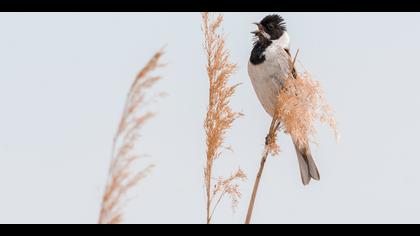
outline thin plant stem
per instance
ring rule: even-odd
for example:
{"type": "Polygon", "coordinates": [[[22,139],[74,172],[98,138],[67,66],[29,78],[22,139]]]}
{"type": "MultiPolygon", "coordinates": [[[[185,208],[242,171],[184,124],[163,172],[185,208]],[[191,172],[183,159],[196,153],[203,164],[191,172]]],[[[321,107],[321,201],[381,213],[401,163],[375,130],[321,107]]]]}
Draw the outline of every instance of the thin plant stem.
{"type": "MultiPolygon", "coordinates": [[[[263,155],[260,163],[260,167],[256,177],[251,198],[248,209],[245,224],[250,224],[250,223],[252,216],[255,202],[261,179],[264,169],[266,161],[268,157],[269,151],[269,141],[267,141],[265,147],[263,155]]],[[[275,119],[273,119],[271,124],[270,133],[272,132],[275,123],[275,119]]],[[[267,137],[268,140],[270,136],[270,134],[267,137]]]]}

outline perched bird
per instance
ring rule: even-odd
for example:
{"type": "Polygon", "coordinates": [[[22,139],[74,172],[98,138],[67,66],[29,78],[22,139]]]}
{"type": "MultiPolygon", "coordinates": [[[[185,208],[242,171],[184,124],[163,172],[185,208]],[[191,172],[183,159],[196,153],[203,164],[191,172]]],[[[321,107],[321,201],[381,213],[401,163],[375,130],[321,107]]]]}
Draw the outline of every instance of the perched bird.
{"type": "MultiPolygon", "coordinates": [[[[286,30],[286,26],[283,18],[276,14],[264,17],[259,23],[254,23],[259,27],[257,31],[251,32],[256,36],[248,65],[248,73],[253,85],[254,89],[259,100],[265,110],[270,116],[274,116],[278,96],[285,81],[289,76],[291,67],[290,62],[291,57],[290,52],[290,41],[289,36],[286,30]]],[[[308,185],[312,179],[316,180],[320,180],[319,172],[310,151],[309,146],[304,147],[300,147],[292,135],[292,138],[296,151],[300,169],[302,181],[304,185],[308,185]]],[[[292,72],[293,78],[296,78],[296,71],[293,67],[292,72]]]]}

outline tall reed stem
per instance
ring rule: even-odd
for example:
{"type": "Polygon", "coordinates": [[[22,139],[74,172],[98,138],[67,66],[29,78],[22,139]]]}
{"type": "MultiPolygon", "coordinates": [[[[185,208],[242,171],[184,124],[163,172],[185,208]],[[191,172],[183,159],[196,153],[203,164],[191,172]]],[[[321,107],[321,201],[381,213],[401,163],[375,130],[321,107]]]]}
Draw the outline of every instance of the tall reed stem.
{"type": "Polygon", "coordinates": [[[266,138],[266,141],[264,150],[262,158],[260,163],[260,167],[256,177],[250,201],[247,213],[245,224],[250,224],[253,212],[255,202],[261,179],[264,169],[267,158],[270,151],[270,144],[272,137],[274,137],[275,133],[277,130],[280,124],[274,116],[271,124],[269,133],[266,138]]]}

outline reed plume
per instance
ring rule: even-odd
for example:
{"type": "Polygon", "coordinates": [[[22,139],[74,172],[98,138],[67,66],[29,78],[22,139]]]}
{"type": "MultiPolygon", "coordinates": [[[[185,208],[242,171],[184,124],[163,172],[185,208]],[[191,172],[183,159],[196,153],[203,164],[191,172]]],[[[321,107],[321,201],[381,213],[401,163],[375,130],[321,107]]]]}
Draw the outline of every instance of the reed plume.
{"type": "Polygon", "coordinates": [[[260,167],[256,177],[246,218],[245,224],[249,224],[251,220],[257,193],[265,164],[269,154],[278,155],[280,151],[276,141],[278,133],[281,130],[291,135],[296,142],[301,147],[306,147],[311,142],[316,143],[316,131],[315,126],[316,122],[327,123],[334,132],[337,140],[339,139],[339,135],[335,119],[331,107],[326,101],[324,92],[321,87],[319,82],[314,80],[306,70],[303,74],[297,73],[294,75],[296,59],[299,52],[298,50],[293,60],[289,58],[290,73],[286,76],[284,85],[279,93],[277,103],[276,110],[272,120],[268,134],[266,138],[265,146],[260,164],[260,167]]]}
{"type": "Polygon", "coordinates": [[[218,15],[215,19],[211,18],[209,13],[202,13],[203,24],[202,28],[205,38],[204,47],[207,58],[207,71],[209,82],[209,102],[204,124],[207,148],[206,153],[206,164],[204,170],[204,174],[206,194],[206,220],[209,225],[215,211],[224,196],[229,196],[232,201],[232,206],[235,207],[241,195],[239,188],[238,181],[244,181],[246,177],[245,173],[240,169],[234,173],[231,177],[225,179],[221,177],[213,178],[213,170],[215,161],[222,156],[222,150],[228,148],[225,144],[225,137],[226,133],[231,127],[234,121],[243,114],[231,110],[230,103],[231,98],[234,94],[238,84],[232,85],[228,85],[229,79],[236,69],[236,64],[231,63],[229,51],[225,49],[225,39],[223,34],[219,32],[223,21],[223,15],[218,15]]]}
{"type": "Polygon", "coordinates": [[[159,62],[163,54],[162,49],[153,56],[142,70],[136,76],[127,96],[124,110],[116,133],[113,140],[112,154],[112,158],[108,175],[108,179],[102,201],[99,219],[99,224],[118,224],[123,222],[123,208],[126,202],[125,197],[129,191],[151,172],[154,166],[150,165],[138,172],[132,173],[131,166],[143,156],[133,153],[139,138],[139,134],[142,128],[155,114],[151,112],[142,110],[151,100],[146,100],[147,90],[154,86],[156,82],[162,78],[158,76],[150,76],[149,74],[163,65],[159,62]]]}

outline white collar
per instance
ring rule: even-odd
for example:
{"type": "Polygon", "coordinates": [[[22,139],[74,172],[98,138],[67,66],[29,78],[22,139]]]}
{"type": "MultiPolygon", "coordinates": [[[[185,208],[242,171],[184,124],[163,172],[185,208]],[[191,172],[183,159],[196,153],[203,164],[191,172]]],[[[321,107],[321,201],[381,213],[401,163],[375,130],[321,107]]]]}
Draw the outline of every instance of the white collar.
{"type": "Polygon", "coordinates": [[[284,49],[290,49],[290,39],[288,34],[285,30],[284,32],[280,38],[276,40],[273,40],[273,44],[274,43],[284,49]]]}

